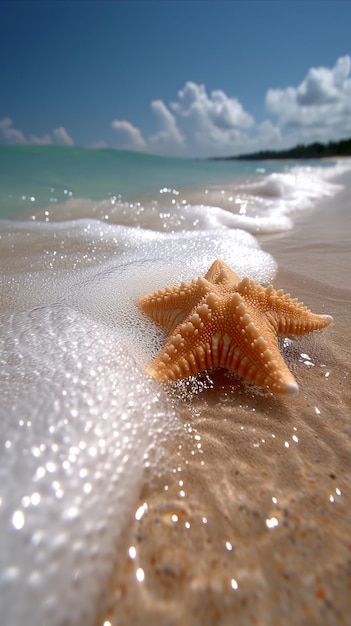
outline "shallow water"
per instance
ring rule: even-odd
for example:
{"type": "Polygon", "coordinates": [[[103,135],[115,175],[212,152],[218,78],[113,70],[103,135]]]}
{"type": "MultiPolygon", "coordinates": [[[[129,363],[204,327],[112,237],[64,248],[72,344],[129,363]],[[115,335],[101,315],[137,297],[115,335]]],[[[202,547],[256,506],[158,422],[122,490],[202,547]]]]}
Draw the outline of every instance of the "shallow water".
{"type": "Polygon", "coordinates": [[[329,179],[330,169],[309,178],[304,168],[293,175],[264,177],[257,191],[257,179],[244,183],[188,190],[185,197],[166,191],[151,199],[147,194],[137,202],[79,199],[31,212],[27,221],[2,221],[0,230],[1,292],[0,524],[3,548],[0,559],[0,621],[9,624],[107,624],[232,624],[234,615],[240,624],[295,624],[342,623],[349,605],[350,445],[349,341],[349,276],[350,178],[329,179]],[[216,371],[166,387],[146,377],[143,369],[165,340],[162,332],[142,316],[135,305],[137,298],[158,288],[203,274],[216,257],[222,258],[239,273],[290,291],[315,311],[334,315],[335,324],[319,334],[281,343],[281,349],[300,386],[300,396],[284,399],[265,394],[231,375],[216,371]]]}
{"type": "MultiPolygon", "coordinates": [[[[254,175],[257,166],[241,162],[233,163],[229,162],[201,161],[195,159],[167,158],[147,154],[109,149],[95,150],[75,147],[71,148],[60,146],[30,146],[0,145],[0,218],[15,218],[19,215],[29,214],[46,205],[53,211],[66,200],[81,198],[89,199],[97,203],[106,199],[134,202],[149,193],[153,200],[160,190],[167,194],[175,190],[217,183],[249,179],[254,175]]],[[[284,171],[285,163],[273,167],[267,166],[267,171],[284,171]]]]}

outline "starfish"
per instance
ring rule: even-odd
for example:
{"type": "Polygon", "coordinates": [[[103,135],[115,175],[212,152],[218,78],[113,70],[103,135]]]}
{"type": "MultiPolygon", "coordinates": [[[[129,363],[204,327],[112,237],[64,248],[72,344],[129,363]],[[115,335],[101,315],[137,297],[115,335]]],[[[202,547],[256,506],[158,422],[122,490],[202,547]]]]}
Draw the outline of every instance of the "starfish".
{"type": "Polygon", "coordinates": [[[285,363],[280,353],[277,340],[279,335],[300,335],[329,326],[332,316],[314,314],[305,306],[280,290],[275,290],[272,285],[265,288],[246,276],[241,280],[230,267],[220,260],[215,260],[205,276],[179,286],[160,290],[139,300],[140,309],[154,321],[167,329],[169,337],[162,350],[148,368],[148,373],[158,381],[178,380],[214,367],[223,367],[253,383],[277,394],[293,393],[298,391],[297,382],[285,363]]]}

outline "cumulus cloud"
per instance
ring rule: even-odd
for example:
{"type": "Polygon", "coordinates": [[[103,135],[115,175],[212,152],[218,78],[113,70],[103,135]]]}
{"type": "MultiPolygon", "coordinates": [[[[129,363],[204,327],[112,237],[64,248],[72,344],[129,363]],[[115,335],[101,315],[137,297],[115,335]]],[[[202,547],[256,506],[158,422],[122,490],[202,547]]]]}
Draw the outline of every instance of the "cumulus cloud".
{"type": "Polygon", "coordinates": [[[27,141],[24,135],[20,130],[13,127],[13,123],[11,117],[4,117],[0,122],[0,133],[3,139],[6,143],[15,144],[26,144],[27,141]]]}
{"type": "Polygon", "coordinates": [[[184,138],[177,126],[175,117],[169,110],[162,100],[155,100],[151,102],[151,109],[158,119],[161,129],[160,131],[150,137],[148,141],[157,146],[184,146],[184,138]]]}
{"type": "Polygon", "coordinates": [[[178,122],[184,129],[188,144],[194,152],[201,153],[206,152],[211,154],[222,153],[229,150],[235,150],[237,146],[242,146],[247,138],[246,131],[254,125],[254,119],[242,106],[237,98],[229,97],[223,90],[213,90],[209,95],[204,85],[199,85],[189,80],[178,94],[178,100],[171,104],[172,109],[178,117],[178,122]]]}
{"type": "Polygon", "coordinates": [[[351,133],[351,80],[350,76],[351,64],[351,56],[345,56],[338,59],[334,67],[330,68],[325,67],[311,68],[302,82],[296,87],[289,86],[283,89],[269,89],[266,95],[266,106],[269,113],[278,116],[278,124],[283,131],[292,132],[301,139],[310,141],[336,139],[344,137],[351,133]]]}
{"type": "Polygon", "coordinates": [[[53,135],[56,143],[60,145],[72,146],[74,145],[74,141],[73,140],[68,134],[65,128],[61,126],[62,127],[55,128],[53,131],[53,135]]]}
{"type": "Polygon", "coordinates": [[[351,56],[339,57],[334,67],[312,67],[300,84],[279,89],[268,89],[265,101],[270,118],[256,124],[254,117],[243,107],[238,98],[230,96],[220,89],[208,92],[205,86],[189,80],[179,92],[176,100],[167,105],[161,100],[151,101],[151,108],[157,119],[160,130],[145,140],[146,150],[191,156],[210,156],[242,153],[267,149],[278,149],[288,148],[299,142],[327,141],[340,139],[351,134],[351,56]]]}
{"type": "Polygon", "coordinates": [[[33,136],[31,136],[28,143],[29,143],[33,145],[52,145],[53,141],[52,136],[48,133],[41,137],[33,136]]]}
{"type": "Polygon", "coordinates": [[[257,149],[265,149],[272,148],[272,146],[279,146],[283,143],[283,139],[282,134],[280,128],[276,126],[269,120],[264,120],[263,122],[257,125],[255,137],[251,140],[257,143],[257,149]]]}
{"type": "Polygon", "coordinates": [[[172,108],[181,115],[192,119],[198,125],[210,127],[210,125],[222,131],[228,131],[232,129],[244,128],[248,128],[253,125],[254,121],[252,116],[244,110],[238,99],[229,97],[221,90],[215,90],[208,96],[204,85],[198,85],[194,82],[188,81],[183,89],[178,92],[179,101],[172,104],[172,108]]]}
{"type": "Polygon", "coordinates": [[[171,155],[190,156],[224,154],[229,151],[235,151],[238,146],[243,147],[247,139],[246,131],[254,125],[254,119],[249,113],[245,111],[238,99],[227,96],[223,90],[215,90],[208,94],[204,85],[199,85],[194,82],[188,81],[182,90],[178,91],[178,100],[167,105],[162,99],[151,100],[150,107],[157,121],[158,127],[155,133],[144,139],[139,129],[123,119],[112,122],[112,127],[119,132],[125,143],[118,142],[118,147],[142,148],[148,151],[171,155]]]}
{"type": "MultiPolygon", "coordinates": [[[[311,67],[299,85],[268,89],[265,99],[269,119],[257,122],[236,97],[229,95],[219,88],[208,92],[205,85],[188,80],[178,93],[175,101],[166,103],[161,98],[150,101],[150,108],[155,120],[154,132],[146,135],[130,121],[123,119],[116,119],[110,123],[116,137],[115,147],[178,156],[223,156],[268,149],[279,149],[292,147],[296,143],[337,140],[351,135],[351,57],[347,55],[339,58],[333,67],[311,67]]],[[[0,141],[17,144],[35,144],[39,145],[56,144],[72,146],[74,141],[62,125],[40,137],[32,135],[28,139],[23,132],[14,126],[10,117],[5,117],[0,122],[0,141]]],[[[90,147],[106,147],[105,142],[96,142],[90,147]]]]}
{"type": "Polygon", "coordinates": [[[69,136],[65,128],[61,126],[53,130],[52,134],[48,133],[41,137],[34,136],[30,136],[29,139],[25,137],[24,133],[20,130],[13,127],[12,118],[6,117],[0,120],[0,136],[5,143],[25,145],[47,145],[56,144],[74,146],[74,140],[69,136]]]}
{"type": "Polygon", "coordinates": [[[133,149],[142,149],[146,147],[146,143],[139,129],[134,126],[129,122],[125,120],[114,120],[111,124],[112,128],[117,131],[119,140],[121,140],[123,145],[119,145],[121,147],[133,149]]]}

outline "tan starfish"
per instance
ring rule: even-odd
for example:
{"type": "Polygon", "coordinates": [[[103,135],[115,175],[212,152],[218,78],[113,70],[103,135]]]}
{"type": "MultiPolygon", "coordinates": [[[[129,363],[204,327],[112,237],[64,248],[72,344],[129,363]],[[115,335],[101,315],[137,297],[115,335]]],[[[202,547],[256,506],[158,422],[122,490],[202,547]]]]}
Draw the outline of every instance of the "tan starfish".
{"type": "Polygon", "coordinates": [[[314,314],[302,304],[281,290],[276,291],[271,285],[265,288],[247,277],[241,280],[222,260],[215,260],[205,276],[179,286],[160,290],[139,300],[139,306],[152,320],[166,328],[170,335],[164,347],[148,368],[148,373],[157,380],[164,381],[180,379],[214,367],[222,367],[232,371],[257,385],[279,394],[298,392],[296,380],[287,367],[279,351],[277,340],[278,335],[300,335],[329,326],[332,316],[314,314]]]}

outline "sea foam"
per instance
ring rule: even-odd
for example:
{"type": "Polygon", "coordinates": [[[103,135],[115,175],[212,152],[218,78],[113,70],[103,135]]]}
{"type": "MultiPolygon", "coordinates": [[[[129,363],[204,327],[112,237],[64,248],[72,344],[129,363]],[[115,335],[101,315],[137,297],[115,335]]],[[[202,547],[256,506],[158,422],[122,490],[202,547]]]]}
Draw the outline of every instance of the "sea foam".
{"type": "Polygon", "coordinates": [[[289,219],[291,224],[295,214],[312,208],[319,201],[333,196],[343,189],[343,185],[332,181],[350,170],[350,163],[347,159],[345,162],[341,161],[332,166],[317,167],[305,166],[295,166],[284,172],[274,172],[262,178],[262,180],[240,186],[241,191],[246,193],[251,199],[251,205],[255,198],[267,220],[272,222],[276,220],[289,219]]]}
{"type": "Polygon", "coordinates": [[[78,220],[64,223],[3,222],[0,227],[4,263],[0,286],[1,310],[0,365],[0,514],[1,540],[0,563],[0,622],[9,626],[47,624],[93,624],[103,605],[111,574],[119,556],[120,538],[134,511],[146,471],[157,472],[163,459],[163,442],[176,434],[183,437],[183,429],[166,388],[146,376],[144,367],[161,345],[164,335],[156,326],[143,317],[136,305],[137,298],[158,288],[202,275],[216,257],[222,258],[242,276],[246,274],[261,282],[268,282],[275,276],[276,264],[270,255],[262,251],[251,234],[236,230],[162,234],[151,231],[105,224],[96,220],[78,220]]]}
{"type": "Polygon", "coordinates": [[[46,205],[34,214],[33,218],[41,221],[72,220],[82,217],[88,217],[109,223],[146,229],[161,232],[177,232],[240,229],[257,235],[284,232],[293,228],[296,215],[314,207],[317,202],[334,195],[342,189],[342,185],[332,181],[350,169],[350,161],[338,161],[335,165],[315,166],[295,166],[279,172],[266,173],[263,166],[256,174],[256,180],[239,184],[238,180],[234,179],[223,186],[214,185],[195,190],[186,189],[181,192],[172,188],[162,188],[151,197],[145,196],[139,201],[129,202],[119,196],[112,196],[97,201],[87,198],[70,198],[65,202],[55,205],[46,205]]]}

